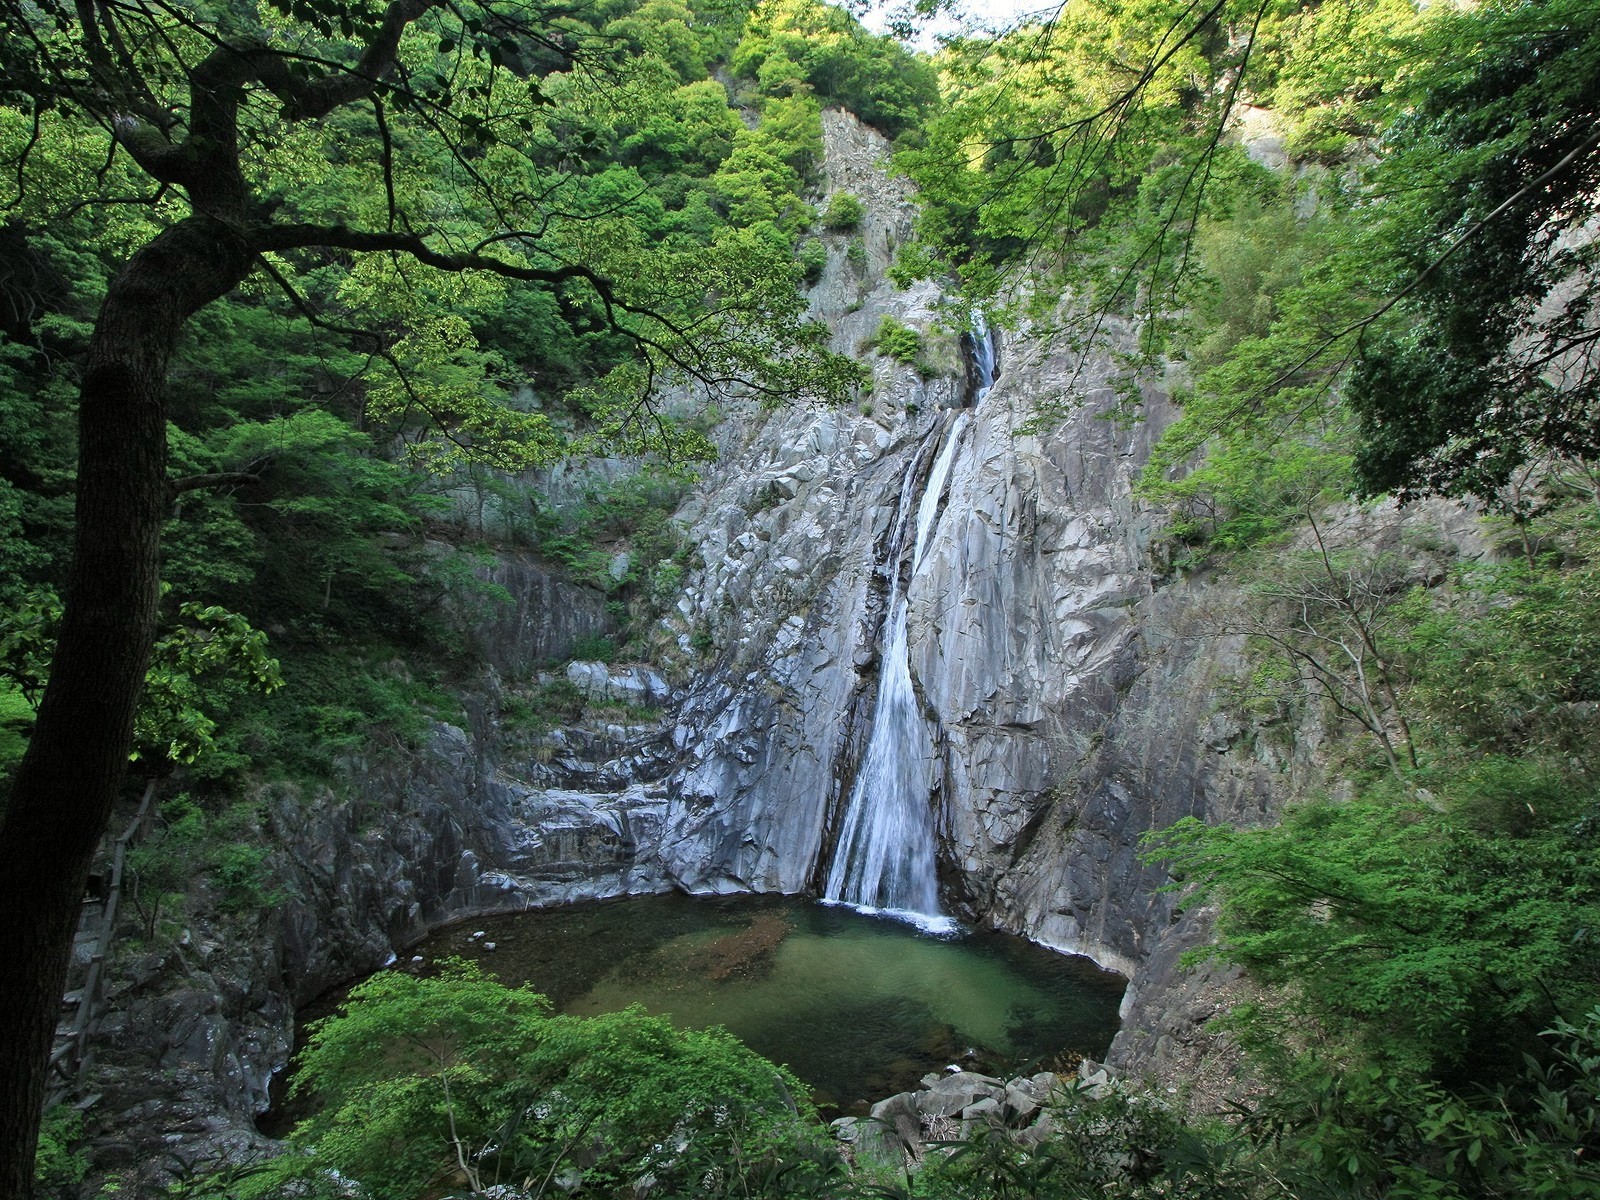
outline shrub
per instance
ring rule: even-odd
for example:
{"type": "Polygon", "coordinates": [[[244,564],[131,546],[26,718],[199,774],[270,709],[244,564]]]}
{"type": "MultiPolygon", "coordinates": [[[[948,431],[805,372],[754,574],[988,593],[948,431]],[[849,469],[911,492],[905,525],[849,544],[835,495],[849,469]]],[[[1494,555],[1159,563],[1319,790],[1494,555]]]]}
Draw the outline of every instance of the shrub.
{"type": "Polygon", "coordinates": [[[599,634],[589,634],[580,638],[573,644],[571,658],[578,661],[609,662],[618,657],[619,649],[616,643],[612,638],[599,634]]]}
{"type": "Polygon", "coordinates": [[[818,239],[809,239],[800,246],[797,257],[804,268],[804,283],[808,286],[816,284],[821,278],[828,261],[827,249],[818,239]]]}
{"type": "Polygon", "coordinates": [[[850,193],[838,192],[832,196],[822,218],[822,223],[826,229],[836,232],[851,232],[858,228],[865,214],[865,205],[860,198],[850,193]]]}
{"type": "Polygon", "coordinates": [[[527,988],[507,988],[459,962],[434,979],[385,972],[357,987],[339,1014],[314,1026],[294,1089],[323,1098],[327,1106],[293,1135],[302,1150],[232,1192],[236,1197],[273,1195],[284,1179],[330,1178],[333,1170],[390,1200],[436,1194],[440,1180],[452,1180],[477,1193],[497,1179],[561,1179],[562,1190],[604,1195],[631,1194],[639,1182],[659,1195],[697,1195],[741,1163],[754,1163],[779,1145],[825,1152],[799,1080],[751,1052],[725,1031],[683,1031],[638,1009],[592,1018],[550,1016],[547,1000],[527,988]]]}
{"type": "Polygon", "coordinates": [[[905,325],[889,314],[884,314],[871,342],[881,354],[905,364],[914,365],[923,351],[923,339],[915,329],[905,325]]]}
{"type": "Polygon", "coordinates": [[[65,1194],[65,1190],[82,1181],[88,1166],[85,1157],[70,1147],[82,1137],[82,1114],[71,1107],[62,1103],[45,1112],[41,1126],[35,1168],[35,1195],[43,1200],[47,1197],[65,1194]]]}
{"type": "Polygon", "coordinates": [[[270,887],[271,877],[266,849],[258,846],[236,844],[221,848],[216,855],[211,877],[221,896],[221,906],[224,911],[238,913],[264,910],[275,904],[279,897],[270,887]]]}

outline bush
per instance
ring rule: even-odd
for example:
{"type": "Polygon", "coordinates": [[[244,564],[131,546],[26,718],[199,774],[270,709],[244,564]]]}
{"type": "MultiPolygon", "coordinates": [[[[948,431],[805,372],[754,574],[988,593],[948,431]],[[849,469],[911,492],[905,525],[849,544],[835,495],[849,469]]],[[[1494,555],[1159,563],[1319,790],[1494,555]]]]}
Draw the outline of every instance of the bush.
{"type": "Polygon", "coordinates": [[[813,238],[801,244],[797,257],[805,270],[804,283],[808,286],[814,285],[820,280],[828,260],[828,253],[821,241],[813,238]]]}
{"type": "Polygon", "coordinates": [[[923,349],[923,339],[916,330],[903,324],[891,315],[885,313],[872,340],[873,345],[883,355],[905,364],[915,365],[923,349]]]}
{"type": "Polygon", "coordinates": [[[822,218],[822,223],[826,229],[836,232],[852,232],[858,228],[865,214],[865,205],[860,198],[850,193],[838,192],[832,196],[822,218]]]}
{"type": "Polygon", "coordinates": [[[220,894],[222,911],[234,913],[260,911],[271,907],[278,901],[278,895],[270,888],[271,874],[268,865],[268,852],[262,847],[243,844],[236,844],[222,847],[216,855],[211,877],[220,894]]]}
{"type": "Polygon", "coordinates": [[[640,1183],[662,1196],[716,1193],[742,1168],[781,1146],[798,1159],[831,1160],[798,1079],[751,1052],[725,1031],[683,1031],[638,1009],[592,1018],[551,1016],[546,1000],[527,988],[509,988],[458,962],[436,979],[385,972],[357,987],[339,1014],[314,1026],[294,1088],[320,1096],[326,1106],[292,1137],[303,1153],[280,1160],[255,1179],[229,1185],[235,1197],[276,1195],[284,1181],[328,1179],[334,1170],[387,1200],[438,1195],[439,1183],[477,1193],[495,1180],[560,1179],[562,1191],[630,1195],[640,1183]]]}
{"type": "Polygon", "coordinates": [[[88,1166],[85,1157],[70,1147],[82,1137],[82,1114],[64,1103],[56,1106],[45,1113],[41,1126],[35,1168],[35,1195],[40,1199],[65,1194],[65,1190],[82,1181],[88,1166]]]}

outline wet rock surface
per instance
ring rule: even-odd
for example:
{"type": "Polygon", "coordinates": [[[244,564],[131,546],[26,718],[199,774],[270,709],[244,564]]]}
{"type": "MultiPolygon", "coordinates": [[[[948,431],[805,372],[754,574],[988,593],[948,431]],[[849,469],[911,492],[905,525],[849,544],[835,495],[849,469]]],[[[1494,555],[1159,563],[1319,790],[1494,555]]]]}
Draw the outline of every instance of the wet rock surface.
{"type": "MultiPolygon", "coordinates": [[[[170,1178],[180,1163],[260,1149],[251,1125],[288,1053],[293,1007],[329,986],[381,966],[429,927],[468,914],[675,888],[697,893],[813,889],[865,744],[879,668],[877,644],[890,582],[880,565],[907,472],[971,393],[954,340],[935,329],[936,285],[896,291],[883,275],[913,216],[906,186],[883,173],[884,142],[842,112],[827,112],[826,192],[851,191],[867,201],[860,256],[837,234],[811,304],[841,350],[859,353],[886,314],[927,334],[927,370],[871,355],[875,389],[857,408],[738,413],[720,429],[723,457],[679,513],[697,554],[661,637],[670,649],[655,667],[573,663],[559,677],[624,716],[528,736],[505,729],[499,708],[504,685],[606,628],[603,600],[512,555],[486,571],[511,603],[485,605],[472,635],[490,665],[461,725],[438,724],[421,747],[377,747],[346,762],[339,788],[315,794],[268,788],[259,807],[281,850],[273,861],[283,898],[268,911],[207,933],[160,962],[126,964],[83,1091],[102,1096],[90,1111],[97,1167],[170,1178]]],[[[970,418],[920,570],[908,583],[911,672],[928,726],[943,902],[962,919],[1090,956],[1132,977],[1111,1066],[1161,1083],[1198,1074],[1228,1053],[1204,1025],[1234,994],[1230,975],[1181,970],[1181,953],[1207,937],[1208,915],[1158,891],[1166,875],[1140,858],[1139,837],[1186,816],[1248,824],[1272,820],[1283,798],[1318,776],[1324,732],[1315,717],[1241,717],[1227,698],[1245,668],[1241,636],[1222,632],[1244,599],[1226,579],[1172,574],[1152,547],[1158,524],[1132,493],[1153,441],[1175,413],[1159,380],[1148,383],[1138,425],[1106,419],[1119,405],[1112,362],[1088,360],[1021,331],[1001,340],[999,382],[970,418]],[[1041,400],[1064,406],[1065,416],[1043,432],[1027,429],[1041,400]]],[[[1477,547],[1461,509],[1342,512],[1323,531],[1334,543],[1397,547],[1414,557],[1421,577],[1477,547]],[[1405,532],[1426,523],[1443,531],[1436,548],[1418,555],[1405,532]]],[[[903,1155],[931,1120],[960,1124],[1041,1101],[1037,1083],[981,1079],[970,1092],[945,1080],[883,1102],[903,1155]]]]}
{"type": "MultiPolygon", "coordinates": [[[[586,723],[533,734],[506,728],[500,717],[500,676],[491,668],[473,698],[466,727],[437,722],[419,746],[378,746],[343,762],[340,786],[313,791],[272,784],[253,797],[269,840],[280,848],[270,858],[272,896],[257,913],[215,914],[212,926],[187,930],[166,954],[121,955],[91,1064],[78,1081],[78,1098],[92,1100],[87,1113],[95,1175],[115,1174],[132,1194],[152,1194],[200,1164],[241,1163],[276,1149],[254,1126],[271,1102],[271,1081],[288,1065],[296,1009],[326,990],[398,961],[408,945],[432,928],[461,917],[663,890],[669,885],[657,865],[667,806],[664,779],[673,761],[669,723],[640,704],[671,701],[668,685],[653,671],[584,664],[598,700],[623,704],[586,723]],[[612,710],[629,714],[627,724],[603,719],[612,710]]],[[[509,606],[526,614],[566,598],[522,565],[508,575],[530,589],[509,606]]]]}

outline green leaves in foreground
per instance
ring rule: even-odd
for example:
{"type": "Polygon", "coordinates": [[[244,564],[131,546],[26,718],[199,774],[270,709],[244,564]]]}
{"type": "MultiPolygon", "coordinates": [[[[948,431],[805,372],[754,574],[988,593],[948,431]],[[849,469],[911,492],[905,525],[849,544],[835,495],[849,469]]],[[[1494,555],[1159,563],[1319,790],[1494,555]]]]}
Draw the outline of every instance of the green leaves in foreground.
{"type": "MultiPolygon", "coordinates": [[[[162,759],[189,764],[212,746],[217,725],[209,711],[215,707],[219,690],[230,693],[244,687],[269,694],[282,684],[278,661],[268,656],[266,635],[254,629],[243,616],[218,606],[189,602],[179,605],[177,620],[161,633],[154,644],[135,721],[134,759],[162,759]]],[[[61,616],[61,601],[51,592],[33,594],[16,611],[0,620],[0,721],[20,726],[23,703],[30,719],[48,680],[51,651],[61,616]]],[[[0,766],[5,766],[8,741],[0,742],[0,766]]]]}
{"type": "Polygon", "coordinates": [[[295,1090],[323,1098],[326,1108],[295,1134],[305,1153],[281,1159],[234,1191],[241,1197],[273,1195],[288,1178],[301,1179],[314,1195],[335,1170],[389,1200],[437,1194],[440,1186],[476,1192],[499,1183],[528,1195],[581,1188],[604,1194],[648,1177],[657,1196],[714,1194],[732,1173],[786,1144],[808,1159],[800,1122],[812,1116],[798,1080],[752,1053],[724,1031],[682,1031],[637,1009],[591,1018],[550,1015],[548,1003],[528,987],[508,988],[459,963],[437,978],[421,979],[397,972],[379,974],[355,989],[339,1015],[318,1023],[303,1054],[295,1090]]]}
{"type": "MultiPolygon", "coordinates": [[[[1237,830],[1186,820],[1153,839],[1154,855],[1169,862],[1174,875],[1220,903],[1221,952],[1264,982],[1287,988],[1283,1003],[1311,1020],[1333,1042],[1408,1072],[1443,1078],[1481,1078],[1487,1063],[1513,1056],[1552,1021],[1593,999],[1600,975],[1600,858],[1573,802],[1544,814],[1537,828],[1518,834],[1476,831],[1437,800],[1401,802],[1382,797],[1337,803],[1317,801],[1292,808],[1277,828],[1237,830]]],[[[1491,788],[1559,804],[1562,793],[1530,765],[1517,771],[1500,762],[1495,771],[1459,782],[1463,795],[1491,788]]]]}

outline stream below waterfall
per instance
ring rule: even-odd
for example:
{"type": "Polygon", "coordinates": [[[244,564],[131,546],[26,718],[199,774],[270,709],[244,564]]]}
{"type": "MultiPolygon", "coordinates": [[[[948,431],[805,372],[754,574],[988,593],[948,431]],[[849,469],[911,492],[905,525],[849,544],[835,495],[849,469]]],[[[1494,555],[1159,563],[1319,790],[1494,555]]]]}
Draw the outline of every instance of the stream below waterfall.
{"type": "Polygon", "coordinates": [[[1061,955],[1010,935],[984,931],[932,937],[903,922],[879,920],[790,897],[687,897],[674,894],[591,903],[469,921],[438,931],[413,950],[424,972],[449,956],[473,960],[506,984],[530,983],[563,1012],[592,1016],[637,1003],[686,1027],[724,1026],[762,1055],[791,1066],[826,1112],[864,1112],[867,1103],[916,1086],[921,1075],[955,1064],[992,1073],[1040,1070],[1078,1055],[1102,1058],[1116,1030],[1124,980],[1081,957],[1061,955]]]}

